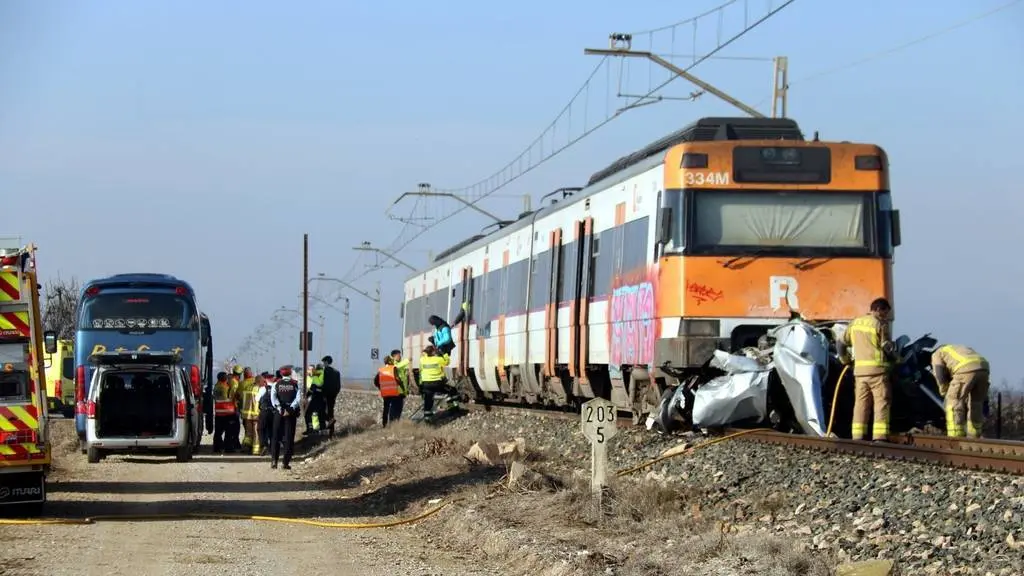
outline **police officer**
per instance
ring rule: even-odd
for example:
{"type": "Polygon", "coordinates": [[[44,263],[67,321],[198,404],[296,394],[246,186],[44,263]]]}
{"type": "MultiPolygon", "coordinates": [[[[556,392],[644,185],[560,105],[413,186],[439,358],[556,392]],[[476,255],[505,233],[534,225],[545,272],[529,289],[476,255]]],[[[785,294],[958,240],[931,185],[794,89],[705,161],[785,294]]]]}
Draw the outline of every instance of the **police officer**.
{"type": "Polygon", "coordinates": [[[990,384],[990,369],[988,360],[971,348],[963,345],[947,344],[938,348],[933,352],[931,360],[932,370],[945,401],[947,436],[954,437],[962,437],[966,435],[973,438],[980,438],[984,419],[983,406],[990,384]]]}
{"type": "Polygon", "coordinates": [[[863,440],[866,435],[868,418],[873,420],[871,439],[883,442],[888,435],[891,398],[890,357],[895,347],[891,339],[891,305],[886,298],[877,298],[870,304],[870,313],[853,319],[837,345],[841,363],[848,364],[852,361],[855,387],[855,397],[851,431],[853,440],[863,440]]]}
{"type": "Polygon", "coordinates": [[[290,469],[290,461],[293,455],[296,425],[302,398],[301,389],[298,382],[292,376],[292,370],[290,366],[285,366],[280,369],[281,378],[276,381],[271,391],[271,399],[274,411],[273,439],[271,449],[271,469],[277,469],[282,443],[284,444],[283,469],[290,469]]]}
{"type": "Polygon", "coordinates": [[[276,379],[280,377],[280,371],[276,371],[276,377],[268,372],[263,373],[264,381],[264,385],[262,389],[257,392],[256,401],[259,407],[258,426],[260,452],[260,456],[265,455],[269,453],[273,437],[274,409],[272,401],[272,395],[271,391],[276,379]]]}

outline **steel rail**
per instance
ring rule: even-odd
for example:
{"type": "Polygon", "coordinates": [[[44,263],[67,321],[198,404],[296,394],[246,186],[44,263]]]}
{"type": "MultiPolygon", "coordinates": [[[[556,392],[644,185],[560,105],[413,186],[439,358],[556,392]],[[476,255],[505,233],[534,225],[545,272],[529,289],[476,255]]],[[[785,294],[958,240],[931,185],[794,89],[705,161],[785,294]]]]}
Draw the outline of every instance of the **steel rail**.
{"type": "MultiPolygon", "coordinates": [[[[759,431],[742,436],[740,440],[791,446],[825,452],[833,452],[912,462],[937,464],[948,467],[999,472],[1024,476],[1024,456],[1019,454],[987,453],[941,447],[942,441],[959,441],[940,437],[913,437],[918,444],[879,442],[869,442],[832,438],[826,438],[776,432],[759,431]]],[[[972,441],[975,445],[990,444],[985,441],[972,441]]],[[[738,429],[729,429],[726,433],[738,432],[738,429]]]]}
{"type": "Polygon", "coordinates": [[[957,438],[944,436],[926,435],[917,435],[909,433],[889,436],[889,442],[897,444],[926,448],[941,449],[980,454],[1017,456],[1024,457],[1024,442],[994,439],[957,438]]]}

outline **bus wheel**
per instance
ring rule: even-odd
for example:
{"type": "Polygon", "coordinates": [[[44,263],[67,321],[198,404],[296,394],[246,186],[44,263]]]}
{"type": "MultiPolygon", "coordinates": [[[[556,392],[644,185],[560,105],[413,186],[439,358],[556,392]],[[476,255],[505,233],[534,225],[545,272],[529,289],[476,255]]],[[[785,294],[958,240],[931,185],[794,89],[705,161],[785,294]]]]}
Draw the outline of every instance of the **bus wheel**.
{"type": "Polygon", "coordinates": [[[97,463],[102,459],[102,454],[99,448],[92,447],[87,448],[87,458],[88,462],[92,464],[97,463]]]}

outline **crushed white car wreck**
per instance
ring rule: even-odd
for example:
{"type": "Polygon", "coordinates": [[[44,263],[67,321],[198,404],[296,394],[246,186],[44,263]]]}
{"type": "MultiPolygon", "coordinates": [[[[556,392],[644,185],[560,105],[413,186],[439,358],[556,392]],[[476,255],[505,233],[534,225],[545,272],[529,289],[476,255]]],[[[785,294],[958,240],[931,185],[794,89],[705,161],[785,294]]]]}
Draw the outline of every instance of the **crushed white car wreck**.
{"type": "MultiPolygon", "coordinates": [[[[852,375],[843,374],[835,352],[834,342],[845,331],[846,323],[816,325],[796,317],[770,330],[757,348],[747,348],[733,354],[717,349],[709,362],[707,376],[691,380],[664,396],[659,407],[648,419],[647,428],[657,427],[662,433],[685,429],[711,429],[729,426],[767,425],[780,430],[824,437],[829,429],[830,418],[834,417],[832,435],[848,437],[853,397],[852,375]]],[[[893,386],[893,412],[898,415],[891,424],[895,433],[929,425],[941,429],[943,417],[940,403],[936,405],[936,384],[926,368],[934,340],[928,335],[911,343],[906,335],[896,340],[898,361],[893,386]]]]}

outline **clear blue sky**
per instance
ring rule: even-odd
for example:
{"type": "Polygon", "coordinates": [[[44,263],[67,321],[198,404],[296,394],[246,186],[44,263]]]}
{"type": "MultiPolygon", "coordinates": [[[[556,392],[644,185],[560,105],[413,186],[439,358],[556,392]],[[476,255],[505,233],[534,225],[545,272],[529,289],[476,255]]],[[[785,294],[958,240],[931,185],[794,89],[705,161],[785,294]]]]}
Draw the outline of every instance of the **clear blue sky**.
{"type": "MultiPolygon", "coordinates": [[[[395,197],[425,180],[438,187],[458,187],[488,175],[526,146],[558,112],[596,63],[582,48],[606,46],[609,32],[629,32],[683,20],[721,2],[555,2],[482,3],[478,2],[95,2],[5,2],[0,5],[0,177],[5,215],[0,234],[18,234],[40,245],[42,273],[86,278],[124,271],[165,271],[193,281],[214,324],[218,358],[229,352],[278,306],[294,306],[301,285],[301,233],[310,232],[312,271],[343,275],[358,255],[349,248],[365,240],[386,246],[401,227],[382,213],[395,197]]],[[[819,129],[823,138],[877,142],[890,152],[894,200],[902,211],[905,239],[896,259],[897,333],[934,332],[939,338],[974,345],[993,360],[997,379],[1024,377],[1016,365],[1024,315],[1020,136],[1024,131],[1020,102],[1024,87],[1024,2],[997,15],[886,57],[802,84],[801,78],[901,44],[1005,3],[1001,0],[799,0],[721,53],[734,56],[789,56],[791,85],[789,113],[809,133],[819,129]]],[[[702,116],[735,112],[708,95],[695,102],[669,101],[631,111],[501,193],[541,195],[559,186],[578,185],[606,163],[702,116]]],[[[768,104],[771,62],[713,60],[693,71],[747,102],[768,104]]],[[[371,305],[353,295],[353,374],[370,373],[371,305]]],[[[403,270],[384,272],[384,349],[399,345],[398,307],[403,270]]],[[[455,240],[433,230],[405,258],[421,265],[428,249],[440,249],[455,240]]],[[[341,315],[326,309],[329,351],[340,356],[341,315]]],[[[277,362],[297,359],[295,330],[280,332],[277,362]]],[[[454,219],[450,233],[460,238],[488,222],[468,214],[454,219]]],[[[699,53],[712,48],[716,19],[699,23],[699,53]]],[[[492,211],[514,213],[520,201],[498,197],[482,204],[492,211]]],[[[680,28],[674,53],[692,52],[692,28],[680,28]]],[[[682,96],[693,89],[679,80],[662,93],[682,96]]],[[[743,19],[732,11],[722,24],[733,32],[743,19]]],[[[633,80],[647,75],[646,64],[630,67],[633,80]]],[[[767,2],[750,0],[752,14],[767,2]]]]}

